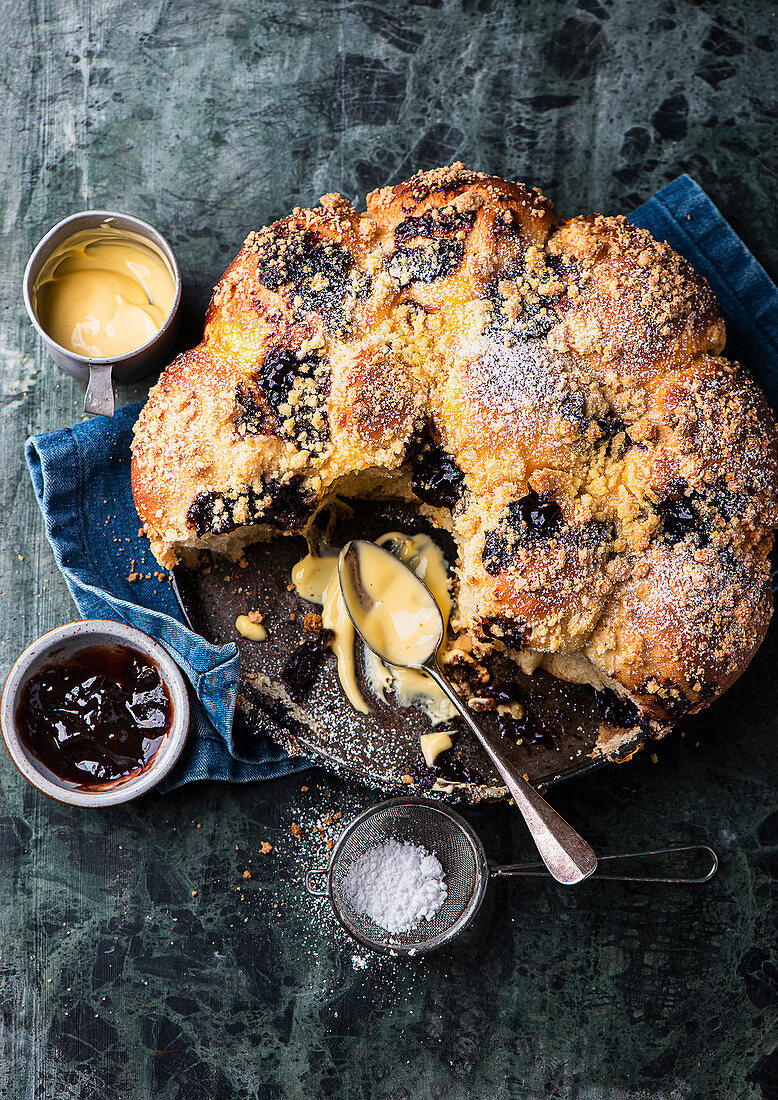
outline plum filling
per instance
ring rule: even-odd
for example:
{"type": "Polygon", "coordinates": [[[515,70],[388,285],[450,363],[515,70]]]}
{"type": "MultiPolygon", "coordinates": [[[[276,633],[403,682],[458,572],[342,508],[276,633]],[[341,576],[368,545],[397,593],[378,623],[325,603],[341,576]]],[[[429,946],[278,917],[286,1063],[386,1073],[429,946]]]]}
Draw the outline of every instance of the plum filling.
{"type": "Polygon", "coordinates": [[[453,509],[459,500],[464,490],[464,475],[452,458],[427,431],[416,435],[409,445],[406,458],[411,468],[411,483],[414,494],[422,501],[434,507],[453,509]]]}
{"type": "Polygon", "coordinates": [[[298,529],[309,518],[313,503],[311,495],[296,482],[281,483],[271,480],[258,491],[252,485],[229,494],[208,489],[198,494],[188,509],[187,522],[199,538],[211,534],[225,534],[238,528],[262,522],[283,530],[298,529]]]}
{"type": "Polygon", "coordinates": [[[487,532],[481,558],[489,575],[495,576],[509,568],[513,555],[518,547],[540,544],[554,537],[562,526],[562,510],[556,502],[542,498],[533,490],[523,497],[511,503],[500,518],[497,528],[487,532]]]}
{"type": "Polygon", "coordinates": [[[431,240],[417,247],[396,250],[387,262],[387,270],[402,288],[413,282],[430,283],[450,276],[459,268],[464,254],[464,243],[458,240],[431,240]]]}
{"type": "Polygon", "coordinates": [[[443,783],[449,782],[476,785],[480,785],[486,782],[484,775],[479,771],[450,756],[450,750],[439,755],[438,762],[434,766],[430,767],[422,763],[412,769],[410,773],[416,787],[420,790],[431,790],[438,780],[443,783]]]}
{"type": "Polygon", "coordinates": [[[565,288],[544,259],[543,267],[540,271],[521,263],[495,276],[486,284],[484,297],[490,307],[491,316],[485,331],[498,335],[507,334],[517,340],[527,340],[543,336],[557,323],[558,317],[554,307],[565,288]]]}
{"type": "Polygon", "coordinates": [[[676,498],[666,498],[659,501],[656,506],[662,539],[666,544],[673,545],[691,539],[698,547],[704,547],[709,541],[709,535],[700,512],[700,501],[695,494],[691,496],[680,496],[676,498]]]}
{"type": "Polygon", "coordinates": [[[479,625],[480,632],[486,639],[502,643],[507,649],[519,650],[523,647],[526,636],[526,626],[519,621],[502,616],[496,616],[491,618],[483,620],[479,625]]]}
{"type": "Polygon", "coordinates": [[[388,271],[402,288],[413,281],[427,283],[447,277],[458,269],[464,255],[464,239],[474,224],[476,211],[459,211],[452,207],[442,207],[426,211],[420,216],[410,216],[398,224],[394,232],[395,251],[387,260],[388,271]],[[408,246],[410,241],[417,241],[416,245],[408,246]]]}
{"type": "Polygon", "coordinates": [[[474,210],[461,212],[452,207],[446,207],[427,211],[420,216],[409,216],[397,225],[394,231],[395,245],[420,237],[431,239],[448,239],[471,230],[475,221],[476,214],[474,210]]]}
{"type": "Polygon", "coordinates": [[[283,235],[282,227],[277,227],[276,232],[270,239],[259,244],[257,261],[257,276],[260,283],[272,291],[278,292],[283,288],[289,288],[287,295],[296,310],[295,316],[299,318],[307,311],[320,314],[331,331],[344,332],[349,326],[351,309],[356,301],[369,295],[372,283],[368,274],[356,266],[351,253],[338,243],[311,230],[293,230],[283,235]]]}
{"type": "Polygon", "coordinates": [[[627,433],[626,424],[610,409],[606,415],[596,420],[600,434],[597,440],[597,446],[604,447],[607,457],[620,458],[631,442],[627,433]]]}
{"type": "Polygon", "coordinates": [[[281,674],[281,678],[286,685],[293,700],[298,703],[302,701],[312,685],[318,670],[327,652],[327,634],[321,633],[306,640],[293,651],[286,662],[281,674]]]}
{"type": "Polygon", "coordinates": [[[328,359],[312,354],[300,357],[294,350],[286,348],[273,348],[266,356],[258,373],[259,393],[242,382],[236,389],[236,405],[238,412],[236,428],[239,435],[265,433],[277,434],[292,441],[307,450],[320,449],[329,439],[329,425],[326,403],[331,381],[328,359]],[[277,423],[273,423],[267,409],[271,412],[277,423]]]}
{"type": "Polygon", "coordinates": [[[613,727],[629,729],[639,725],[641,716],[637,706],[630,700],[624,699],[608,688],[595,693],[596,703],[602,720],[613,727]]]}

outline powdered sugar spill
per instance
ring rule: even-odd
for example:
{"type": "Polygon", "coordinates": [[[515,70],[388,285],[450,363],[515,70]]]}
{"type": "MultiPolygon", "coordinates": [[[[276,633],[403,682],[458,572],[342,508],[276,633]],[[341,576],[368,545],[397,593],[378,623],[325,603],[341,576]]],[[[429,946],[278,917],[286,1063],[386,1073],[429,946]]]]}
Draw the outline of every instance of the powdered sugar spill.
{"type": "Polygon", "coordinates": [[[392,933],[412,930],[423,920],[431,920],[437,913],[448,895],[441,862],[422,847],[411,843],[391,839],[361,855],[349,869],[343,883],[344,896],[355,912],[370,917],[376,925],[392,933]]]}

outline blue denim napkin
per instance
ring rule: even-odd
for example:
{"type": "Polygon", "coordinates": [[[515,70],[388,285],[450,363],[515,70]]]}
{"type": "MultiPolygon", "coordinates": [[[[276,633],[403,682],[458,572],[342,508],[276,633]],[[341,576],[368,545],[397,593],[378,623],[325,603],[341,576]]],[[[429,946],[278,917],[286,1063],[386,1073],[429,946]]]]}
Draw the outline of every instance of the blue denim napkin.
{"type": "Polygon", "coordinates": [[[310,766],[306,759],[289,759],[261,728],[271,718],[259,714],[259,731],[252,735],[232,731],[238,684],[239,659],[236,645],[213,646],[184,626],[175,596],[149,549],[147,540],[139,536],[140,522],[133,502],[130,474],[130,448],[133,427],[142,406],[139,402],[120,409],[112,419],[97,417],[70,427],[32,437],[26,443],[26,459],[55,558],[81,615],[130,623],[156,638],[168,649],[188,678],[197,698],[185,752],[161,787],[167,790],[197,779],[245,781],[276,778],[310,766]]]}
{"type": "MultiPolygon", "coordinates": [[[[274,719],[261,713],[257,718],[258,732],[235,734],[233,720],[240,663],[235,645],[213,646],[184,626],[173,592],[138,532],[140,524],[133,502],[130,481],[130,441],[140,405],[123,407],[112,419],[98,418],[27,440],[26,457],[55,557],[81,615],[129,622],[160,640],[179,663],[198,698],[186,752],[167,782],[168,789],[198,779],[245,781],[275,778],[309,766],[307,760],[289,760],[265,732],[274,719]]],[[[683,254],[708,281],[718,299],[728,330],[727,354],[747,365],[758,379],[774,408],[778,408],[778,290],[695,181],[684,175],[668,185],[629,218],[683,254]]]]}

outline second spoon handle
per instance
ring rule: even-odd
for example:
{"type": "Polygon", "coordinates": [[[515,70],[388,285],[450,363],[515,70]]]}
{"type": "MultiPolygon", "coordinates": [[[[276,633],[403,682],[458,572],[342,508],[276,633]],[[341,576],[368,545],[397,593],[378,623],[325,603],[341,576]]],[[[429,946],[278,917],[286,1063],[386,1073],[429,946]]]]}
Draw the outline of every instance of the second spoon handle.
{"type": "Polygon", "coordinates": [[[500,744],[479,727],[434,660],[423,666],[456,708],[487,754],[504,781],[524,819],[545,865],[556,880],[565,885],[574,885],[591,875],[597,867],[597,857],[589,845],[542,797],[517,770],[504,753],[500,744]]]}

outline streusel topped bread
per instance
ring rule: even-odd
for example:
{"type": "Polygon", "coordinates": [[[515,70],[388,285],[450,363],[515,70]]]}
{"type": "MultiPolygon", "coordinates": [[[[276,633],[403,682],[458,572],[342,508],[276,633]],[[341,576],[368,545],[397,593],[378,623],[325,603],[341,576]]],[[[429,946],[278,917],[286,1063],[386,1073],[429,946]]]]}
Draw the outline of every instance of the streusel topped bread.
{"type": "Polygon", "coordinates": [[[406,493],[455,537],[458,547],[456,624],[463,649],[504,648],[528,671],[541,664],[559,677],[617,690],[648,719],[664,722],[704,705],[735,681],[761,643],[772,609],[769,556],[778,516],[778,435],[763,395],[739,366],[720,357],[726,335],[712,292],[680,255],[620,217],[586,216],[559,225],[550,203],[537,190],[466,170],[458,163],[369,195],[364,215],[337,194],[250,236],[213,293],[202,343],[168,366],[138,420],[133,452],[133,487],[138,511],[159,562],[169,567],[192,548],[235,554],[249,541],[303,528],[332,494],[406,493]]]}

